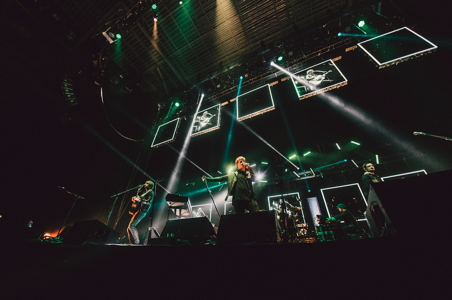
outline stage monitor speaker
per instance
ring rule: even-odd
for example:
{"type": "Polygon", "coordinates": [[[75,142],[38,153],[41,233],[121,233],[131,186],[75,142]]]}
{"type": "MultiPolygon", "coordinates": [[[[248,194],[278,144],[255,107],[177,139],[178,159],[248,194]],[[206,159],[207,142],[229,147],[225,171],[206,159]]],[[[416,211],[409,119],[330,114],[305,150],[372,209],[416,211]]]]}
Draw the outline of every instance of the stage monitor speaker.
{"type": "Polygon", "coordinates": [[[449,227],[451,206],[450,193],[450,185],[452,181],[452,171],[442,171],[444,172],[432,173],[426,176],[414,177],[373,184],[369,192],[368,203],[366,215],[374,237],[378,237],[390,235],[398,235],[418,237],[426,237],[439,232],[449,227]]]}
{"type": "Polygon", "coordinates": [[[63,243],[72,245],[97,244],[103,244],[118,243],[119,233],[106,225],[97,220],[91,220],[87,221],[83,221],[74,223],[72,227],[65,235],[63,239],[63,243]]]}
{"type": "Polygon", "coordinates": [[[216,236],[215,231],[212,225],[206,216],[201,218],[177,219],[172,220],[168,220],[161,234],[161,238],[165,238],[172,237],[187,240],[192,242],[199,239],[199,241],[205,240],[206,237],[212,236],[216,236]]]}
{"type": "Polygon", "coordinates": [[[276,211],[262,211],[264,212],[248,213],[244,214],[222,215],[221,217],[218,232],[218,245],[242,244],[261,243],[275,243],[279,242],[280,225],[276,217],[276,211]]]}

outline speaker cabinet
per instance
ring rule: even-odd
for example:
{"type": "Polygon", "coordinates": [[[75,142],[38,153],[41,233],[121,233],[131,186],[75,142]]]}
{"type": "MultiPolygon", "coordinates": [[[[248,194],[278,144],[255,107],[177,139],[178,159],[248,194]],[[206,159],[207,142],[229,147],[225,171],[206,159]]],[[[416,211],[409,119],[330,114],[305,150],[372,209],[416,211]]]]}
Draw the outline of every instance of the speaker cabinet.
{"type": "Polygon", "coordinates": [[[205,238],[209,236],[215,236],[216,234],[212,225],[206,217],[201,218],[179,219],[172,220],[168,220],[162,232],[161,237],[164,238],[169,238],[169,237],[187,240],[192,241],[195,239],[199,238],[200,241],[205,238]]]}
{"type": "Polygon", "coordinates": [[[75,222],[71,229],[66,232],[63,238],[63,243],[73,245],[83,245],[87,243],[104,244],[117,243],[119,238],[119,233],[106,225],[97,220],[91,220],[87,221],[75,222]]]}
{"type": "Polygon", "coordinates": [[[366,216],[369,222],[370,227],[374,237],[378,237],[390,235],[398,235],[418,237],[426,237],[436,233],[444,232],[444,229],[450,227],[450,213],[451,209],[450,190],[450,185],[452,181],[452,170],[429,174],[426,176],[408,178],[373,184],[369,192],[368,205],[366,212],[366,216]]]}
{"type": "Polygon", "coordinates": [[[277,243],[279,240],[280,225],[276,217],[276,211],[265,211],[263,212],[250,213],[244,214],[222,215],[220,221],[218,232],[218,245],[240,244],[261,243],[277,243]]]}

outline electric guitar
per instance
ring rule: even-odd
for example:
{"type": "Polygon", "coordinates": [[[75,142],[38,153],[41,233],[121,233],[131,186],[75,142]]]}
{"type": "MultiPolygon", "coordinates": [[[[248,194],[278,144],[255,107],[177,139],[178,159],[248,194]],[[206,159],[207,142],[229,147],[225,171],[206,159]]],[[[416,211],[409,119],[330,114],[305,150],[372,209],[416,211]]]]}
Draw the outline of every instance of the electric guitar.
{"type": "Polygon", "coordinates": [[[132,197],[132,203],[131,207],[129,211],[129,214],[133,215],[137,212],[141,210],[144,201],[145,204],[143,205],[149,205],[149,201],[142,200],[143,197],[154,191],[151,189],[149,190],[140,196],[136,196],[132,197]]]}

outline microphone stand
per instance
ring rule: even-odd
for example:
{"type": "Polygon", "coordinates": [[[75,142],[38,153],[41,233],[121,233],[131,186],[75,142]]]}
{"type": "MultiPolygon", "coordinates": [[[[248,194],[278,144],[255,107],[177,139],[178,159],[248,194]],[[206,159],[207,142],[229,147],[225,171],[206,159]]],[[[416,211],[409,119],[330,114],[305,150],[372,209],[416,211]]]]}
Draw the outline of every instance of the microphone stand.
{"type": "Polygon", "coordinates": [[[58,237],[67,220],[73,208],[74,207],[77,200],[78,199],[85,199],[85,198],[75,194],[63,188],[59,188],[65,191],[69,194],[75,196],[75,199],[73,204],[66,217],[66,218],[60,228],[57,235],[58,237]]]}
{"type": "Polygon", "coordinates": [[[219,212],[214,199],[212,194],[208,186],[207,181],[208,180],[204,180],[204,181],[206,185],[207,190],[212,200],[216,210],[219,220],[221,219],[219,212]]]}
{"type": "Polygon", "coordinates": [[[108,225],[109,220],[114,208],[116,202],[119,196],[130,191],[138,188],[144,185],[138,185],[138,186],[131,188],[127,190],[114,195],[110,196],[110,198],[116,197],[116,199],[114,201],[112,208],[110,212],[106,223],[104,224],[107,225],[108,225]]]}
{"type": "Polygon", "coordinates": [[[276,183],[280,189],[282,201],[282,205],[283,219],[282,217],[283,229],[284,232],[283,237],[283,243],[288,243],[287,236],[287,226],[286,222],[287,218],[287,209],[283,194],[283,180],[278,180],[280,181],[276,181],[276,183]]]}
{"type": "Polygon", "coordinates": [[[443,139],[447,141],[452,141],[452,138],[447,137],[443,136],[434,135],[425,133],[419,133],[419,135],[424,135],[438,138],[443,139]]]}
{"type": "MultiPolygon", "coordinates": [[[[157,193],[156,194],[157,187],[157,183],[160,181],[154,180],[154,195],[150,209],[149,220],[149,226],[148,226],[146,231],[145,236],[143,243],[143,245],[147,245],[148,243],[150,231],[150,228],[152,228],[154,213],[154,211],[155,205],[154,205],[157,193]]],[[[155,229],[153,229],[158,239],[160,237],[158,233],[155,229]]]]}

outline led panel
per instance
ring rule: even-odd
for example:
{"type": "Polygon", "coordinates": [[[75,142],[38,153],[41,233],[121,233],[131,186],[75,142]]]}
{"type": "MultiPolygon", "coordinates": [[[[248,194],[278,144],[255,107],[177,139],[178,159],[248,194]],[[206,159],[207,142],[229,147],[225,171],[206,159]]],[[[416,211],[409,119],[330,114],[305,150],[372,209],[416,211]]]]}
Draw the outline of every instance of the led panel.
{"type": "Polygon", "coordinates": [[[330,217],[339,213],[336,209],[336,207],[339,203],[343,203],[346,207],[346,208],[352,212],[354,216],[360,218],[357,220],[365,220],[364,214],[366,210],[367,206],[367,202],[364,197],[362,190],[358,183],[353,183],[355,184],[351,184],[334,187],[326,188],[321,189],[321,193],[323,198],[328,215],[330,217]]]}
{"type": "Polygon", "coordinates": [[[195,120],[193,126],[191,135],[192,137],[200,135],[220,128],[220,110],[221,104],[219,104],[209,108],[199,111],[197,115],[195,116],[195,120]]]}
{"type": "Polygon", "coordinates": [[[180,118],[178,118],[166,123],[159,126],[152,143],[151,147],[158,147],[169,143],[174,141],[176,136],[180,121],[180,118]]]}
{"type": "MultiPolygon", "coordinates": [[[[295,220],[297,224],[305,224],[306,222],[304,213],[302,208],[301,203],[298,199],[300,199],[298,191],[293,193],[283,194],[286,205],[288,211],[289,217],[292,216],[295,220]]],[[[268,204],[269,210],[274,210],[279,212],[280,206],[282,202],[281,194],[268,197],[268,204]]]]}
{"type": "Polygon", "coordinates": [[[271,91],[270,85],[268,84],[238,96],[236,101],[237,109],[237,120],[241,121],[272,110],[275,109],[274,103],[271,91]]]}
{"type": "Polygon", "coordinates": [[[404,179],[410,177],[416,177],[424,175],[427,175],[427,172],[424,170],[420,170],[416,171],[410,172],[405,173],[388,176],[382,177],[381,178],[382,181],[385,181],[397,179],[404,179]]]}
{"type": "Polygon", "coordinates": [[[382,68],[403,62],[435,51],[438,47],[426,39],[407,27],[401,28],[356,44],[376,63],[377,67],[382,68]]]}
{"type": "Polygon", "coordinates": [[[294,74],[300,78],[303,83],[291,77],[293,83],[298,96],[300,100],[340,87],[346,85],[348,81],[331,59],[302,70],[294,74]]]}
{"type": "Polygon", "coordinates": [[[212,208],[212,204],[205,204],[203,205],[192,205],[192,216],[193,218],[202,217],[207,217],[211,222],[212,208]]]}

